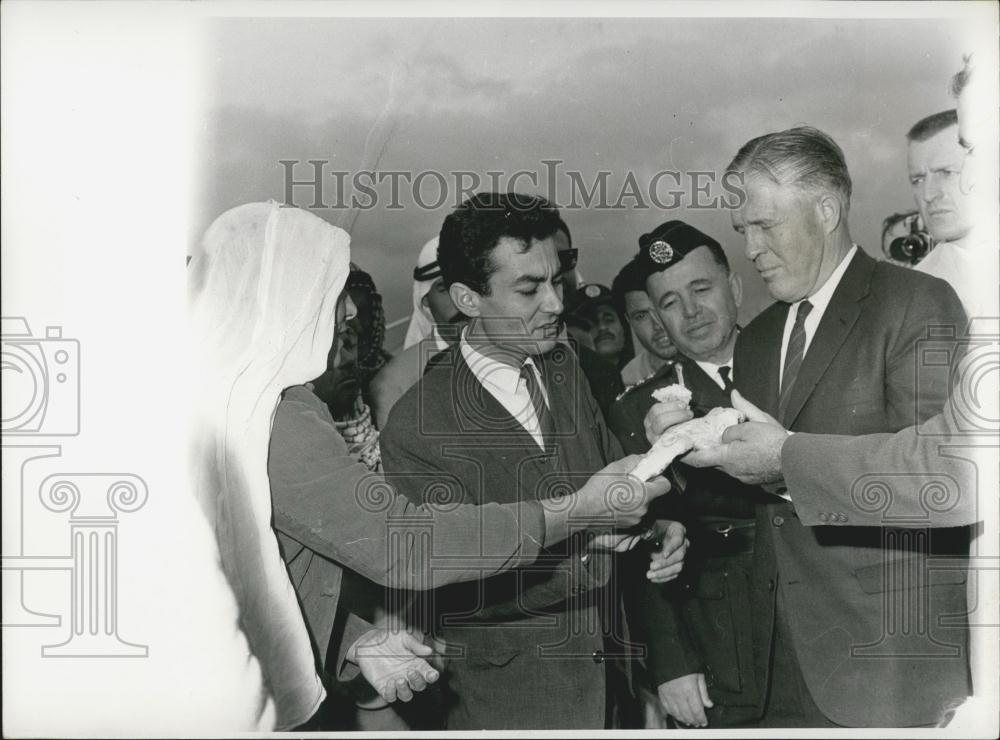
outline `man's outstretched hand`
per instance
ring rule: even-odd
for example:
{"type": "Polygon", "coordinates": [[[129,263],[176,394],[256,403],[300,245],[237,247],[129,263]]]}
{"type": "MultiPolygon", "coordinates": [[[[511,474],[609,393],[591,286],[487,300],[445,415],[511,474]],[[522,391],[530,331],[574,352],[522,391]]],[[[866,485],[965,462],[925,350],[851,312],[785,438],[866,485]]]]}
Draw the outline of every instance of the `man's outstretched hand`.
{"type": "Polygon", "coordinates": [[[733,407],[746,415],[747,421],[730,427],[723,433],[722,445],[692,452],[680,459],[693,467],[714,467],[747,484],[758,485],[778,482],[782,479],[781,466],[781,449],[789,434],[774,418],[759,409],[734,390],[731,398],[733,407]]]}
{"type": "Polygon", "coordinates": [[[378,628],[368,631],[355,642],[348,657],[358,665],[367,682],[389,703],[399,700],[406,702],[411,701],[414,691],[421,691],[439,679],[439,672],[427,662],[433,653],[433,648],[424,644],[418,635],[406,630],[378,628]]]}

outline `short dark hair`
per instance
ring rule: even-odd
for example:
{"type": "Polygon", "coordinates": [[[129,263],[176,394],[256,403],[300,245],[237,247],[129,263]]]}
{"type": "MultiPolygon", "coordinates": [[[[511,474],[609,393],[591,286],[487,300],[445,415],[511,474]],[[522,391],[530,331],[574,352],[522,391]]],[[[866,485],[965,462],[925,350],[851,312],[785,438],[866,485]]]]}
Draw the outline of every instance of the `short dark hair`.
{"type": "Polygon", "coordinates": [[[439,236],[438,258],[443,280],[447,287],[459,281],[481,295],[489,295],[489,278],[497,269],[490,256],[501,239],[507,237],[517,240],[526,252],[532,241],[550,238],[559,230],[562,222],[556,207],[543,197],[516,193],[479,193],[465,201],[446,217],[439,236]]]}
{"type": "Polygon", "coordinates": [[[645,292],[645,273],[641,264],[637,258],[633,258],[621,269],[613,280],[611,288],[613,305],[618,313],[627,318],[627,308],[625,298],[627,293],[636,291],[645,292]]]}
{"type": "Polygon", "coordinates": [[[950,127],[958,124],[957,109],[949,109],[926,117],[917,122],[909,131],[906,136],[908,141],[915,141],[922,142],[927,140],[933,136],[950,127]]]}
{"type": "Polygon", "coordinates": [[[799,126],[782,131],[770,133],[754,138],[743,145],[726,169],[727,173],[761,173],[780,185],[792,184],[807,188],[829,188],[840,194],[845,209],[849,208],[852,191],[852,183],[843,152],[837,143],[825,132],[809,126],[799,126]]]}

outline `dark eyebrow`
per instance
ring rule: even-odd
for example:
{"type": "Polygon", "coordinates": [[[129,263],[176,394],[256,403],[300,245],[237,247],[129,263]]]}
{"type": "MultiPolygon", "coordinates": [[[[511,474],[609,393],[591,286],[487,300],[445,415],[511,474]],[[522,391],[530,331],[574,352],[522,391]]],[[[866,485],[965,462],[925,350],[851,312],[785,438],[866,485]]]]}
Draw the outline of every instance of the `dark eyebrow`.
{"type": "Polygon", "coordinates": [[[545,282],[546,278],[542,276],[534,275],[520,275],[514,282],[514,284],[522,283],[541,284],[545,282]]]}

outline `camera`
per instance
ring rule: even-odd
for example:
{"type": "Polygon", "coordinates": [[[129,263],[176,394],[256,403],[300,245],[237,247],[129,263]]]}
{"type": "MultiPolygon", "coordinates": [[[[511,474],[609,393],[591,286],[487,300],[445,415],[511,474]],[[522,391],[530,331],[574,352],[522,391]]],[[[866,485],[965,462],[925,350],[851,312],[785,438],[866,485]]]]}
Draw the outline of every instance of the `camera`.
{"type": "Polygon", "coordinates": [[[911,213],[902,222],[908,225],[909,233],[895,238],[890,243],[888,249],[888,255],[891,259],[904,263],[914,265],[921,261],[935,246],[935,241],[931,235],[923,229],[922,221],[917,213],[911,213]]]}
{"type": "Polygon", "coordinates": [[[45,337],[33,337],[26,320],[22,317],[3,317],[0,321],[0,351],[2,355],[3,387],[1,432],[5,435],[59,436],[79,434],[79,343],[75,340],[63,339],[61,327],[46,327],[45,337]]]}

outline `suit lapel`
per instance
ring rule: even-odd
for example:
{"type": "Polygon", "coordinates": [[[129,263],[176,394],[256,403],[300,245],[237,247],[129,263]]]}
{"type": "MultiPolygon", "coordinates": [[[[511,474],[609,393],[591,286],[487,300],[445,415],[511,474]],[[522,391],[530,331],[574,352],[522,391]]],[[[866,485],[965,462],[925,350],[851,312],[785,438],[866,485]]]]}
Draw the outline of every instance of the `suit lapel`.
{"type": "MultiPolygon", "coordinates": [[[[534,438],[482,384],[469,367],[456,343],[454,359],[456,369],[452,394],[452,402],[455,406],[455,414],[462,417],[456,421],[459,432],[469,431],[471,439],[495,440],[497,444],[484,444],[484,454],[492,455],[507,461],[511,448],[522,448],[526,451],[541,451],[534,438]]],[[[556,427],[560,428],[560,420],[554,415],[556,427]]]]}
{"type": "Polygon", "coordinates": [[[741,393],[767,413],[777,415],[778,404],[782,338],[789,305],[779,303],[766,310],[757,321],[762,323],[759,329],[760,340],[751,344],[746,333],[742,332],[737,342],[739,359],[734,368],[734,383],[741,393]]]}
{"type": "MultiPolygon", "coordinates": [[[[787,429],[791,427],[818,383],[850,333],[861,312],[861,299],[867,296],[875,261],[859,249],[845,272],[826,309],[810,343],[791,394],[784,418],[780,420],[787,429]]],[[[780,350],[780,338],[778,344],[780,350]]]]}
{"type": "Polygon", "coordinates": [[[700,416],[705,414],[713,408],[720,406],[729,406],[730,402],[723,391],[707,373],[694,361],[684,357],[682,361],[685,382],[692,394],[691,407],[696,410],[696,415],[700,416]]]}

